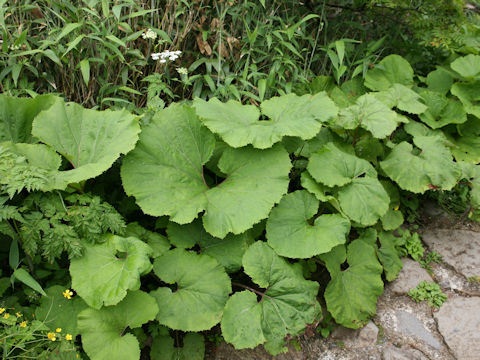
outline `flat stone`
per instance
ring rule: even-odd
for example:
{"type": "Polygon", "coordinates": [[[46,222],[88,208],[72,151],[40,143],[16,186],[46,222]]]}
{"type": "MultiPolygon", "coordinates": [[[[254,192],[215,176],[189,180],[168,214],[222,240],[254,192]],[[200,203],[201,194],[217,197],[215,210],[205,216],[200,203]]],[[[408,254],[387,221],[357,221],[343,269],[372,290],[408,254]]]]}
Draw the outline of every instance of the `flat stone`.
{"type": "Polygon", "coordinates": [[[417,262],[413,260],[406,258],[401,259],[403,263],[403,267],[397,278],[389,285],[388,285],[393,292],[397,294],[407,294],[409,290],[416,287],[420,282],[424,281],[431,282],[432,279],[426,270],[417,262]]]}
{"type": "Polygon", "coordinates": [[[332,334],[332,339],[337,340],[342,342],[347,349],[362,348],[370,346],[375,346],[377,343],[378,334],[379,330],[377,326],[371,321],[361,329],[355,330],[339,326],[335,330],[332,334]]]}
{"type": "Polygon", "coordinates": [[[457,230],[431,229],[423,233],[422,239],[431,249],[443,256],[443,260],[457,271],[467,278],[475,276],[480,276],[480,233],[466,230],[457,230]]]}
{"type": "Polygon", "coordinates": [[[371,321],[369,323],[359,330],[357,337],[357,346],[360,347],[375,346],[377,343],[378,334],[379,330],[377,326],[371,321]]]}
{"type": "Polygon", "coordinates": [[[476,297],[468,298],[458,297],[454,297],[447,300],[442,306],[439,311],[433,315],[437,321],[439,330],[448,346],[452,351],[458,360],[470,360],[479,359],[480,355],[480,298],[476,297]]]}
{"type": "Polygon", "coordinates": [[[408,312],[402,310],[398,310],[394,313],[397,319],[397,329],[402,333],[407,336],[412,336],[417,339],[421,340],[435,349],[440,350],[442,347],[441,343],[426,329],[421,321],[414,315],[408,312]]]}
{"type": "Polygon", "coordinates": [[[382,353],[382,360],[427,360],[429,359],[419,351],[414,349],[401,349],[390,345],[385,348],[382,353]]]}

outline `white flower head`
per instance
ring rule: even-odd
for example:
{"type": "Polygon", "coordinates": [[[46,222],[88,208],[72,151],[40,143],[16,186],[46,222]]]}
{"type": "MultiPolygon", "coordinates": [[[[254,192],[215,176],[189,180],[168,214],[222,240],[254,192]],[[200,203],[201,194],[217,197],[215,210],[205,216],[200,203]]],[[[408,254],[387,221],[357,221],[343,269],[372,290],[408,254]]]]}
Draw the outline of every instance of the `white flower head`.
{"type": "Polygon", "coordinates": [[[180,74],[184,75],[188,75],[188,71],[187,68],[183,67],[178,67],[180,68],[176,68],[177,72],[180,74]]]}
{"type": "Polygon", "coordinates": [[[166,63],[167,60],[174,61],[180,56],[182,52],[180,51],[172,51],[166,50],[160,53],[152,53],[151,56],[153,60],[160,60],[160,63],[166,63]]]}
{"type": "Polygon", "coordinates": [[[145,39],[150,39],[155,40],[157,38],[157,34],[151,29],[149,27],[146,32],[142,34],[142,38],[145,39]]]}

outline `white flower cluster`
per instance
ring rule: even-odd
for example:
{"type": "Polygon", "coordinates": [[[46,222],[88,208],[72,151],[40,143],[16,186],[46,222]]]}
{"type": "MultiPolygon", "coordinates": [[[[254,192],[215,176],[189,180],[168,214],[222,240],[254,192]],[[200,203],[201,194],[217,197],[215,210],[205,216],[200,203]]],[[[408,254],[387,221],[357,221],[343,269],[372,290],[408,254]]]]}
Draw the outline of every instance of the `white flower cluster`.
{"type": "Polygon", "coordinates": [[[187,68],[183,67],[178,67],[180,68],[176,68],[177,72],[180,74],[184,75],[188,75],[188,71],[187,68]]]}
{"type": "Polygon", "coordinates": [[[181,54],[182,52],[178,50],[176,51],[171,51],[167,50],[160,53],[152,53],[151,56],[153,60],[160,60],[160,63],[166,63],[167,59],[171,61],[173,61],[177,59],[181,54]]]}
{"type": "Polygon", "coordinates": [[[142,34],[142,38],[145,39],[151,39],[155,40],[157,38],[157,34],[151,29],[149,28],[146,32],[142,34]]]}

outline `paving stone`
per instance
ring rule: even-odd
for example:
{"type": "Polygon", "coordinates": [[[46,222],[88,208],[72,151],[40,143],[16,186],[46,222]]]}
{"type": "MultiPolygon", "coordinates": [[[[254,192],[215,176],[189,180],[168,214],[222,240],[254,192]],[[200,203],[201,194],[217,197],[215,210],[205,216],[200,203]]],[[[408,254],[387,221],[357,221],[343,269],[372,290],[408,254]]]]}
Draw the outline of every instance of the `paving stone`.
{"type": "Polygon", "coordinates": [[[414,315],[408,312],[402,310],[398,310],[394,313],[397,319],[397,329],[402,333],[407,336],[412,336],[424,342],[439,351],[442,347],[441,343],[426,329],[421,321],[414,315]]]}
{"type": "Polygon", "coordinates": [[[396,280],[393,281],[389,286],[394,293],[399,294],[407,294],[409,290],[416,287],[420,282],[424,281],[431,282],[432,279],[426,270],[417,262],[413,260],[407,258],[403,258],[402,261],[403,263],[403,267],[396,280]]]}
{"type": "Polygon", "coordinates": [[[480,298],[476,297],[468,298],[458,297],[454,297],[447,300],[440,309],[434,316],[437,321],[439,330],[448,346],[452,351],[458,360],[475,360],[480,358],[480,298]]]}
{"type": "Polygon", "coordinates": [[[356,346],[360,347],[375,346],[377,343],[378,334],[379,330],[377,326],[371,321],[361,329],[358,333],[357,339],[357,344],[356,346]]]}
{"type": "Polygon", "coordinates": [[[480,233],[466,230],[457,230],[431,229],[423,233],[422,239],[430,248],[443,256],[444,261],[467,278],[475,276],[480,276],[480,233]]]}
{"type": "Polygon", "coordinates": [[[402,349],[389,345],[383,350],[382,355],[382,360],[427,360],[429,359],[419,351],[414,349],[402,349]]]}
{"type": "Polygon", "coordinates": [[[362,348],[370,346],[375,346],[377,343],[378,334],[379,330],[377,326],[371,321],[361,329],[355,330],[339,326],[332,334],[332,339],[337,340],[342,342],[346,348],[351,349],[358,348],[362,348]]]}

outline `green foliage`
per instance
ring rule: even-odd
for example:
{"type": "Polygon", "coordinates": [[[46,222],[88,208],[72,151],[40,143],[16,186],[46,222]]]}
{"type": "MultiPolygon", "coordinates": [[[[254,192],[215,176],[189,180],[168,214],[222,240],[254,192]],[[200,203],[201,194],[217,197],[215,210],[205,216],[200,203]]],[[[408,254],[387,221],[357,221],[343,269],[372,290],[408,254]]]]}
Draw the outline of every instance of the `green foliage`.
{"type": "Polygon", "coordinates": [[[410,290],[408,294],[412,299],[418,302],[426,300],[431,307],[440,308],[443,303],[447,300],[447,296],[443,293],[440,287],[437,283],[433,282],[429,282],[423,281],[415,288],[410,290]]]}
{"type": "Polygon", "coordinates": [[[150,356],[152,359],[165,360],[204,360],[205,347],[202,335],[194,333],[188,333],[183,339],[183,347],[174,347],[174,340],[169,336],[158,336],[154,338],[151,349],[150,356]]]}

